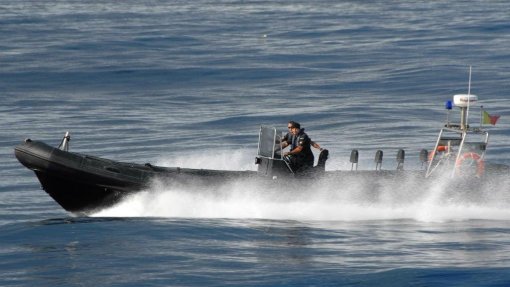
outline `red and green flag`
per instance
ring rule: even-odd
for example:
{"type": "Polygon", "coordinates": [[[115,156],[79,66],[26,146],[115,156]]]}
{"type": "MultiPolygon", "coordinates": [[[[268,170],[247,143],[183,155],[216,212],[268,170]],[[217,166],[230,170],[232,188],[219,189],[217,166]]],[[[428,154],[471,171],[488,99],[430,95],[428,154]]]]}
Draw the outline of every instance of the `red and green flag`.
{"type": "Polygon", "coordinates": [[[483,111],[482,123],[485,124],[490,124],[495,125],[498,120],[500,117],[500,115],[490,115],[487,111],[483,111]]]}

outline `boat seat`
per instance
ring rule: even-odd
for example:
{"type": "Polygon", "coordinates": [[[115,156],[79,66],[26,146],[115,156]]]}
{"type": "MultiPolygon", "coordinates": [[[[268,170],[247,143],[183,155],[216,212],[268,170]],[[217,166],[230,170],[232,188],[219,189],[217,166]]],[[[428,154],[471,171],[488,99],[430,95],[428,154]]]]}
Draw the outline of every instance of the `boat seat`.
{"type": "Polygon", "coordinates": [[[329,156],[329,152],[327,149],[323,149],[320,153],[319,155],[318,162],[315,168],[319,169],[323,171],[325,170],[325,165],[327,160],[329,156]]]}

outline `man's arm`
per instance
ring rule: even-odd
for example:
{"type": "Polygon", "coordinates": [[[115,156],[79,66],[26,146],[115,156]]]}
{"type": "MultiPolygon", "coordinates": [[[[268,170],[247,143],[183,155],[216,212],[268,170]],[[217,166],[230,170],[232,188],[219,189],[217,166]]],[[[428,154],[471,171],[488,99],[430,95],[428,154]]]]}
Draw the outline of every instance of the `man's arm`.
{"type": "Polygon", "coordinates": [[[284,153],[285,156],[298,154],[299,153],[303,150],[303,146],[297,146],[296,148],[291,151],[284,153]]]}
{"type": "Polygon", "coordinates": [[[311,145],[315,148],[321,150],[322,150],[322,149],[319,144],[313,141],[311,141],[311,145]]]}

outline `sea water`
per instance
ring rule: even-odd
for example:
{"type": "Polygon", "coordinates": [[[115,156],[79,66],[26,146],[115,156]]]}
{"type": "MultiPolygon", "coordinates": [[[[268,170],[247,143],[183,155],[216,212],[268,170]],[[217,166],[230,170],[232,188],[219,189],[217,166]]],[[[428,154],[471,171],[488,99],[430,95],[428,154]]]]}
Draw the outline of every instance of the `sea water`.
{"type": "MultiPolygon", "coordinates": [[[[222,286],[226,285],[503,286],[510,285],[510,192],[506,175],[476,196],[453,196],[445,188],[445,179],[421,190],[410,190],[406,182],[381,187],[377,196],[368,196],[356,180],[337,186],[320,185],[304,193],[268,191],[243,182],[226,182],[219,191],[190,186],[172,187],[156,184],[112,207],[83,218],[66,212],[41,190],[35,175],[17,162],[12,149],[27,137],[57,146],[66,131],[71,132],[70,150],[122,161],[197,168],[254,170],[259,125],[275,125],[284,129],[288,120],[300,121],[312,139],[331,152],[327,170],[350,170],[349,155],[352,148],[360,151],[359,169],[373,170],[375,150],[384,150],[383,169],[395,169],[397,149],[406,150],[405,169],[420,169],[419,151],[434,147],[438,131],[447,118],[443,103],[455,94],[468,93],[469,67],[473,68],[470,92],[479,96],[479,103],[470,110],[470,124],[478,126],[481,104],[489,113],[502,115],[496,127],[488,127],[491,134],[486,161],[510,165],[509,131],[510,45],[509,4],[505,1],[232,1],[0,1],[0,155],[0,286],[222,286]]],[[[450,118],[459,118],[456,109],[450,118]]]]}

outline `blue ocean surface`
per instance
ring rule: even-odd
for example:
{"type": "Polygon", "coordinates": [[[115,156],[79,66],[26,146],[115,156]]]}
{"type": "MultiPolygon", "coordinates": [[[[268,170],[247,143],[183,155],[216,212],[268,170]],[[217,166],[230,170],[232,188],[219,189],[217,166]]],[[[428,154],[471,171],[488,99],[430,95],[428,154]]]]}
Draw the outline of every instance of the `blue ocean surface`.
{"type": "Polygon", "coordinates": [[[350,170],[349,154],[353,148],[360,150],[360,169],[371,170],[376,149],[385,151],[384,169],[394,169],[397,149],[406,149],[405,169],[420,169],[419,150],[432,149],[446,117],[444,102],[469,91],[480,98],[470,112],[471,125],[478,125],[481,105],[490,113],[502,115],[496,126],[489,126],[490,140],[485,161],[510,165],[509,129],[510,51],[509,1],[240,1],[232,0],[156,1],[29,1],[1,0],[0,5],[0,171],[0,286],[477,286],[510,286],[510,178],[503,176],[479,197],[451,196],[440,182],[417,195],[404,184],[381,188],[380,197],[366,197],[353,181],[334,187],[319,186],[306,194],[274,193],[240,182],[226,183],[221,193],[198,190],[193,186],[169,187],[160,185],[141,192],[112,207],[84,217],[68,213],[42,191],[35,175],[15,159],[12,149],[27,137],[57,146],[66,130],[71,132],[71,150],[122,161],[184,167],[254,171],[259,125],[276,125],[283,129],[290,119],[301,123],[312,138],[330,151],[327,170],[350,170]],[[468,88],[470,65],[473,77],[468,88]]]}

